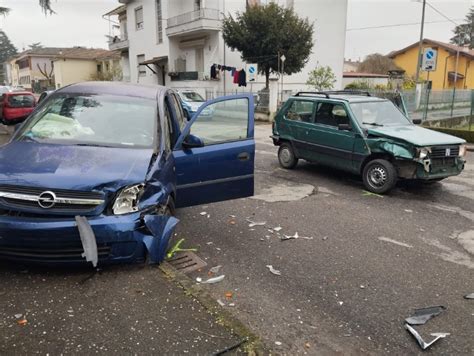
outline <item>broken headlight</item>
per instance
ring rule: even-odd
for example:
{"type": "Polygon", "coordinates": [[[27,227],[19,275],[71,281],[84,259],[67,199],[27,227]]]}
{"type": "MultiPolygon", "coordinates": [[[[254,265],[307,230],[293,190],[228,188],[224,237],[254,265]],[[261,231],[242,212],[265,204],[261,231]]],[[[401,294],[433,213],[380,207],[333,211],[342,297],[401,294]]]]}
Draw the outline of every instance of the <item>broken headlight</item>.
{"type": "Polygon", "coordinates": [[[139,199],[143,192],[144,184],[139,184],[131,186],[122,189],[116,198],[113,205],[112,210],[115,215],[119,215],[138,211],[138,205],[139,199]]]}
{"type": "Polygon", "coordinates": [[[417,158],[422,159],[423,159],[427,158],[430,152],[431,151],[427,148],[417,148],[417,158]]]}
{"type": "Polygon", "coordinates": [[[459,157],[463,157],[465,156],[467,151],[466,146],[465,144],[461,145],[460,144],[459,151],[459,157]]]}

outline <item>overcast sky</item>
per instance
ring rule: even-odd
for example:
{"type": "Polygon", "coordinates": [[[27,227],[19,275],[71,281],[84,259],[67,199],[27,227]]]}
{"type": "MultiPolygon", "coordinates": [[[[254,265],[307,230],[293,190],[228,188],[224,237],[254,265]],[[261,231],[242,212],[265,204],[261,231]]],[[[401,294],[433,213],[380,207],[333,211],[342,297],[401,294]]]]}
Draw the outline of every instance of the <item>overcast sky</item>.
{"type": "MultiPolygon", "coordinates": [[[[0,26],[7,34],[19,50],[34,42],[40,42],[45,46],[57,47],[78,45],[103,48],[107,47],[105,35],[109,34],[109,24],[101,16],[120,4],[115,0],[52,0],[57,15],[45,16],[41,11],[38,5],[38,0],[0,0],[0,5],[12,8],[12,12],[4,18],[0,18],[0,26]]],[[[414,0],[349,0],[349,7],[347,16],[346,57],[354,59],[362,58],[369,53],[377,52],[385,54],[395,49],[400,49],[418,40],[420,25],[404,25],[411,23],[420,23],[422,4],[414,0]],[[388,25],[400,25],[402,26],[359,30],[357,28],[388,25]]],[[[426,15],[425,38],[429,38],[448,42],[452,34],[453,25],[427,5],[426,15]]],[[[448,17],[459,23],[464,18],[470,7],[474,5],[474,0],[428,0],[433,6],[448,17]]]]}

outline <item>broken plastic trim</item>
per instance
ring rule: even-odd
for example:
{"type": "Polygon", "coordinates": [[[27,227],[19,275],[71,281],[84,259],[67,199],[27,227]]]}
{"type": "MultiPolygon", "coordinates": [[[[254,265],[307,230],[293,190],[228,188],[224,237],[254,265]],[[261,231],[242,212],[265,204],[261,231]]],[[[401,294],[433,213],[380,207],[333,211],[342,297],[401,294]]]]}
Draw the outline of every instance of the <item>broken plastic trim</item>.
{"type": "Polygon", "coordinates": [[[446,307],[442,306],[433,306],[431,307],[421,308],[414,311],[413,315],[405,319],[405,322],[411,325],[421,325],[425,324],[428,320],[440,314],[445,310],[446,310],[446,307]]]}
{"type": "Polygon", "coordinates": [[[147,215],[143,218],[146,226],[152,234],[152,236],[146,235],[142,238],[148,252],[148,261],[150,264],[159,263],[164,260],[169,241],[171,237],[175,227],[179,221],[177,218],[165,215],[147,215]]]}
{"type": "Polygon", "coordinates": [[[408,324],[405,324],[405,328],[413,335],[422,349],[425,350],[433,344],[438,340],[447,336],[451,334],[447,333],[431,333],[430,335],[435,337],[432,341],[428,342],[428,343],[424,341],[419,333],[412,327],[408,324]]]}
{"type": "Polygon", "coordinates": [[[87,262],[91,262],[94,268],[96,267],[98,262],[98,255],[97,244],[96,240],[95,235],[88,221],[85,217],[81,216],[75,216],[75,220],[78,227],[80,237],[84,251],[81,257],[85,257],[87,262]]]}

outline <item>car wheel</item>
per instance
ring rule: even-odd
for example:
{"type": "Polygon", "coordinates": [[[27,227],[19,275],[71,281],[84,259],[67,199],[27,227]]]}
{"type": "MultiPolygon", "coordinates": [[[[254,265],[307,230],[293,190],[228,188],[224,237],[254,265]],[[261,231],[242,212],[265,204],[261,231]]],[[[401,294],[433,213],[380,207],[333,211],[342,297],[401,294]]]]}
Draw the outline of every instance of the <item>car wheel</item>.
{"type": "Polygon", "coordinates": [[[280,145],[278,152],[278,156],[279,162],[282,167],[286,169],[290,169],[294,168],[297,164],[299,159],[295,156],[294,151],[290,143],[284,143],[280,145]]]}
{"type": "Polygon", "coordinates": [[[368,162],[364,168],[363,173],[363,181],[365,186],[367,190],[374,193],[381,194],[385,193],[389,191],[396,185],[397,179],[397,173],[395,167],[389,161],[382,159],[375,159],[375,160],[368,162]]]}

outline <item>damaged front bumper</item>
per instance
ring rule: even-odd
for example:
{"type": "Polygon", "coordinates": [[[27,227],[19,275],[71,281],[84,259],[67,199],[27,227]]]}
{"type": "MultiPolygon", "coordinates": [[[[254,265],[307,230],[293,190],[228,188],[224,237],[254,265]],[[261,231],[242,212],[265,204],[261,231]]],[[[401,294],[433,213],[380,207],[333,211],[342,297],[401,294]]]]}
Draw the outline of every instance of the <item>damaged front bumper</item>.
{"type": "Polygon", "coordinates": [[[460,157],[449,157],[451,158],[439,159],[431,159],[397,160],[396,163],[399,178],[409,179],[432,180],[442,179],[451,176],[459,175],[463,171],[465,164],[464,158],[460,157]]]}
{"type": "Polygon", "coordinates": [[[160,263],[165,257],[168,244],[178,220],[168,215],[143,215],[139,212],[125,215],[115,216],[107,216],[103,215],[85,218],[53,218],[20,217],[4,215],[0,215],[0,259],[31,263],[58,264],[66,264],[73,265],[86,263],[85,257],[94,264],[94,250],[95,248],[99,264],[143,262],[147,256],[150,263],[160,263]],[[92,230],[93,236],[84,232],[89,226],[92,230]]]}

